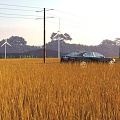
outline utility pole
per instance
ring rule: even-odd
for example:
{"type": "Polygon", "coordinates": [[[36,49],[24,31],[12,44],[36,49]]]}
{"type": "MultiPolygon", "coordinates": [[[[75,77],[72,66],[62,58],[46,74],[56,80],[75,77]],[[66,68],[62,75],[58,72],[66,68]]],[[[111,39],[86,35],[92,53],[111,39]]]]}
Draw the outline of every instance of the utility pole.
{"type": "Polygon", "coordinates": [[[119,47],[119,61],[120,59],[120,45],[119,47]]]}
{"type": "MultiPolygon", "coordinates": [[[[60,36],[58,38],[58,58],[60,58],[60,36]]],[[[59,17],[59,29],[58,33],[59,33],[58,35],[60,35],[60,19],[59,17]]]]}
{"type": "Polygon", "coordinates": [[[44,9],[44,51],[43,51],[44,63],[46,62],[46,44],[45,31],[45,7],[44,9]]]}
{"type": "MultiPolygon", "coordinates": [[[[43,40],[44,44],[43,52],[44,64],[46,61],[46,36],[45,38],[46,34],[45,25],[46,14],[45,16],[45,11],[53,10],[55,9],[51,9],[45,10],[45,7],[44,10],[40,11],[36,11],[36,12],[40,12],[44,11],[44,18],[36,18],[36,20],[39,19],[43,19],[44,21],[43,20],[44,24],[44,29],[43,27],[44,31],[43,29],[44,33],[42,34],[44,34],[43,39],[44,37],[44,42],[43,40]]],[[[49,18],[55,18],[53,17],[46,17],[49,18]]]]}

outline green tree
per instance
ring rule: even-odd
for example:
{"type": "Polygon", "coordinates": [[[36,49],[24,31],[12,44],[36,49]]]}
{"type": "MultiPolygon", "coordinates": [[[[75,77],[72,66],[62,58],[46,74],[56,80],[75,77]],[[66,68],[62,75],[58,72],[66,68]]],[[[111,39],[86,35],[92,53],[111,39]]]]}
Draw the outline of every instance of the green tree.
{"type": "Polygon", "coordinates": [[[102,41],[101,44],[104,45],[116,45],[116,42],[111,40],[106,39],[102,41]]]}
{"type": "Polygon", "coordinates": [[[7,41],[11,44],[22,45],[26,45],[27,43],[24,38],[17,36],[13,36],[7,39],[7,41]]]}
{"type": "Polygon", "coordinates": [[[120,46],[120,38],[117,38],[114,40],[117,46],[120,46]]]}

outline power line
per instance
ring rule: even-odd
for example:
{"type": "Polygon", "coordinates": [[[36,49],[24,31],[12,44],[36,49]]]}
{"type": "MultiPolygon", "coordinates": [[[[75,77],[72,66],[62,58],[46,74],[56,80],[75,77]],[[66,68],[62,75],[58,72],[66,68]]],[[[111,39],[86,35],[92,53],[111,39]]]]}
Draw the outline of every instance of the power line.
{"type": "MultiPolygon", "coordinates": [[[[28,15],[18,14],[14,14],[10,13],[12,14],[6,13],[0,13],[2,16],[0,16],[0,17],[7,18],[16,18],[31,19],[36,19],[37,17],[41,17],[40,16],[32,15],[28,15]],[[36,17],[36,18],[20,17],[18,16],[29,16],[36,17]],[[7,16],[4,16],[5,15],[7,16]]],[[[35,10],[33,10],[19,9],[20,8],[33,8],[31,9],[35,8],[33,9],[38,8],[36,9],[40,8],[38,9],[44,9],[42,8],[30,6],[24,6],[12,4],[6,4],[0,3],[1,6],[18,7],[18,8],[5,8],[7,7],[3,8],[0,8],[1,9],[13,10],[13,11],[17,10],[24,11],[34,11],[35,13],[35,10]]],[[[83,24],[81,22],[74,20],[72,20],[68,18],[61,17],[56,15],[51,15],[54,16],[57,18],[60,18],[61,20],[66,21],[73,23],[74,21],[74,24],[83,24]]],[[[54,10],[54,11],[69,15],[72,16],[79,17],[81,17],[73,14],[58,10],[54,10]]],[[[71,25],[61,24],[64,25],[69,26],[71,25]]]]}
{"type": "Polygon", "coordinates": [[[0,8],[1,9],[9,10],[13,10],[24,11],[30,11],[35,12],[35,10],[30,10],[20,9],[8,8],[0,8]]]}
{"type": "Polygon", "coordinates": [[[2,16],[0,14],[0,17],[5,18],[16,18],[29,19],[36,19],[34,18],[21,17],[14,17],[2,16]]]}
{"type": "Polygon", "coordinates": [[[75,20],[73,19],[62,17],[51,14],[48,14],[54,17],[55,18],[59,19],[59,18],[64,21],[67,21],[72,23],[75,22],[75,24],[81,24],[80,20],[78,21],[77,22],[75,18],[75,20]]]}
{"type": "MultiPolygon", "coordinates": [[[[74,26],[75,25],[70,25],[61,23],[61,26],[73,27],[72,28],[74,27],[75,28],[80,28],[78,25],[74,26]]],[[[47,21],[55,24],[60,24],[58,22],[54,22],[49,20],[45,20],[47,21]]]]}
{"type": "Polygon", "coordinates": [[[30,6],[23,6],[19,5],[7,4],[0,3],[0,5],[6,6],[10,6],[19,7],[31,8],[35,8],[44,9],[42,8],[30,6]]]}
{"type": "MultiPolygon", "coordinates": [[[[12,15],[15,16],[16,15],[16,16],[32,16],[36,18],[30,18],[30,19],[36,19],[38,17],[42,18],[42,16],[36,16],[36,15],[23,15],[23,14],[8,14],[8,13],[0,13],[0,14],[2,14],[2,15],[11,15],[12,16],[12,15]]],[[[75,22],[75,24],[81,24],[81,22],[76,22],[76,21],[67,18],[63,18],[63,17],[62,18],[54,15],[51,16],[55,16],[56,18],[59,18],[62,19],[64,21],[72,22],[72,23],[75,22]]],[[[23,18],[23,17],[6,17],[6,18],[23,18]]],[[[29,18],[27,18],[28,20],[29,18]]],[[[1,16],[1,17],[3,17],[1,16]]],[[[5,17],[5,16],[4,16],[5,17]]],[[[26,18],[26,17],[25,17],[26,18]]]]}
{"type": "MultiPolygon", "coordinates": [[[[17,7],[28,8],[32,8],[43,9],[43,8],[32,6],[25,6],[12,4],[6,4],[0,3],[0,5],[5,6],[17,7]]],[[[60,12],[61,13],[66,14],[77,17],[81,17],[79,16],[77,16],[77,15],[66,12],[54,9],[54,11],[60,12]]],[[[26,10],[20,9],[6,8],[0,8],[1,9],[7,9],[12,10],[16,10],[29,11],[33,11],[36,12],[33,10],[26,10]]],[[[49,9],[48,7],[47,9],[49,9]]]]}
{"type": "MultiPolygon", "coordinates": [[[[16,7],[29,8],[33,8],[42,9],[43,11],[43,8],[32,6],[25,6],[12,4],[6,4],[0,3],[0,5],[5,6],[16,7]]],[[[55,11],[65,14],[76,17],[80,17],[81,16],[77,16],[77,15],[66,12],[54,9],[54,11],[55,11]]],[[[28,10],[22,9],[8,8],[0,8],[1,9],[15,10],[26,11],[31,11],[35,12],[37,10],[28,10]]],[[[48,7],[47,9],[49,9],[48,7]]],[[[61,18],[60,16],[59,18],[61,18]]]]}
{"type": "Polygon", "coordinates": [[[29,16],[40,17],[40,16],[33,15],[29,15],[17,14],[12,14],[4,13],[0,13],[0,14],[7,15],[11,15],[24,16],[29,16]]]}
{"type": "Polygon", "coordinates": [[[65,14],[67,14],[71,16],[78,17],[82,18],[80,16],[73,14],[66,12],[58,10],[55,9],[55,11],[65,14]]]}

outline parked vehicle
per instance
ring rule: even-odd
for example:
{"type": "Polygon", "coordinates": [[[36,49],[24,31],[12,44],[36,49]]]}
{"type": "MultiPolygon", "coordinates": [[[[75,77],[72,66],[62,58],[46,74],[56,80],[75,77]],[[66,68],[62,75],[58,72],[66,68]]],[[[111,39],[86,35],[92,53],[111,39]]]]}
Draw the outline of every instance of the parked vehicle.
{"type": "Polygon", "coordinates": [[[103,55],[97,52],[91,52],[79,51],[77,52],[73,52],[61,57],[61,62],[80,62],[84,63],[89,62],[97,62],[110,63],[111,64],[115,63],[115,59],[103,56],[103,55]]]}

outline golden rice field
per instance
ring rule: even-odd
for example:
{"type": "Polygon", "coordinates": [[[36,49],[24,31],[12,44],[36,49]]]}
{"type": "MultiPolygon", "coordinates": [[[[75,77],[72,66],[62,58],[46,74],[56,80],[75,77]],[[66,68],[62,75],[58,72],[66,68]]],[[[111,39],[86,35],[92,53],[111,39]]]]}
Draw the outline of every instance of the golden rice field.
{"type": "Polygon", "coordinates": [[[120,62],[113,65],[101,64],[95,64],[91,63],[86,65],[86,67],[82,67],[79,63],[65,63],[61,64],[58,59],[47,58],[46,64],[43,63],[43,59],[34,58],[32,59],[5,59],[7,60],[1,59],[0,62],[0,120],[120,120],[120,62]]]}

